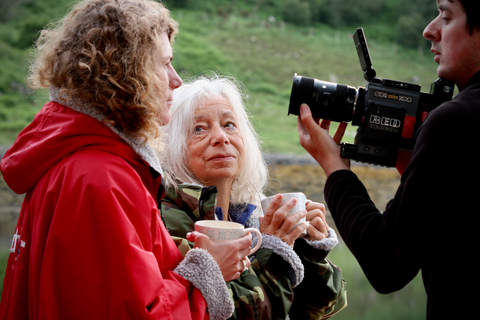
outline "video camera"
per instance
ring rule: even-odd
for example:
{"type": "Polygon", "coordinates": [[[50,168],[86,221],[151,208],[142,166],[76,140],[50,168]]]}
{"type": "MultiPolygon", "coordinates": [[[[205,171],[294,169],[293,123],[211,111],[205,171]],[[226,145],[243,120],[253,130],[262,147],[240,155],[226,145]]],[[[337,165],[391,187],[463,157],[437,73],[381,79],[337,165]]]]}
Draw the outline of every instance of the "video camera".
{"type": "Polygon", "coordinates": [[[354,144],[341,143],[341,156],[355,161],[390,167],[395,167],[399,149],[411,151],[413,147],[415,134],[429,112],[444,102],[452,99],[454,88],[454,83],[440,78],[432,83],[430,93],[420,92],[420,85],[375,77],[377,72],[373,69],[365,36],[362,28],[358,28],[353,37],[357,52],[367,85],[357,89],[351,86],[300,76],[295,73],[290,100],[288,114],[300,115],[300,105],[305,102],[310,108],[314,118],[328,119],[337,122],[347,122],[352,121],[352,125],[358,126],[354,144]]]}

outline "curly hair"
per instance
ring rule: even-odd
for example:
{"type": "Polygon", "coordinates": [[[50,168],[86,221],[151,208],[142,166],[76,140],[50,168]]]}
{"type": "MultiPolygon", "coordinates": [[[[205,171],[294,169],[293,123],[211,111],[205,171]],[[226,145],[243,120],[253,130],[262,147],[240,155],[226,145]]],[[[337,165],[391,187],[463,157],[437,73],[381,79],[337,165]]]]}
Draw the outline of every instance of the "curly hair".
{"type": "Polygon", "coordinates": [[[147,139],[158,134],[158,128],[161,124],[158,115],[163,112],[165,97],[161,94],[168,85],[155,74],[158,67],[158,57],[161,52],[160,39],[165,33],[172,44],[178,29],[178,23],[170,17],[170,12],[160,3],[147,0],[85,0],[76,4],[68,14],[50,29],[46,29],[41,32],[34,54],[35,58],[30,67],[29,84],[33,89],[46,88],[53,86],[59,88],[61,97],[68,99],[73,98],[87,103],[95,108],[105,116],[103,121],[109,123],[117,129],[130,135],[147,139]]]}

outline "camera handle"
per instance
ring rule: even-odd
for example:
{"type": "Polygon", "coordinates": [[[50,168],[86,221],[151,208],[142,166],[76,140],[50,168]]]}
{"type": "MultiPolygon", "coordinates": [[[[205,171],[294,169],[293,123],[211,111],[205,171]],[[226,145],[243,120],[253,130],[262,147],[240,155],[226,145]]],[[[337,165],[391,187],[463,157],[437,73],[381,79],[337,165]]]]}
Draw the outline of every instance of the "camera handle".
{"type": "Polygon", "coordinates": [[[372,80],[376,75],[376,71],[372,68],[365,70],[364,75],[364,79],[369,82],[373,81],[372,80]]]}

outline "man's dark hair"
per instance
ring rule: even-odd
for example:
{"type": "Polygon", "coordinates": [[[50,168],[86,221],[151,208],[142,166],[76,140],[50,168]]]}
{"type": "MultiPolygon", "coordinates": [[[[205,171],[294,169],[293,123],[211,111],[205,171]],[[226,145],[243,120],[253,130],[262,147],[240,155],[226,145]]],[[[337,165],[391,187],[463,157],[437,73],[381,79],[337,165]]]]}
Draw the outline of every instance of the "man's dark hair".
{"type": "Polygon", "coordinates": [[[480,1],[478,0],[459,0],[459,1],[462,5],[467,17],[467,24],[471,35],[475,28],[480,29],[480,1]]]}

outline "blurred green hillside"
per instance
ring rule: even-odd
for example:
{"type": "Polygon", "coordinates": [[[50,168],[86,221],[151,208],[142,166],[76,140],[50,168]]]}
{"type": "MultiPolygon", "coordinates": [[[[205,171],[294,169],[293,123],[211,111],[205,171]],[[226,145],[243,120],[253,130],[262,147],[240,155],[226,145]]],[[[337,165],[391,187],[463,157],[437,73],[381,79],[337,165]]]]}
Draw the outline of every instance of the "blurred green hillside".
{"type": "MultiPolygon", "coordinates": [[[[174,46],[175,53],[173,63],[182,78],[186,79],[207,71],[233,76],[242,81],[249,93],[249,107],[256,127],[264,141],[266,150],[274,152],[305,153],[298,143],[295,116],[287,117],[287,113],[293,73],[318,79],[351,85],[356,87],[365,85],[362,72],[351,36],[357,27],[363,27],[367,37],[374,67],[379,77],[423,84],[422,91],[428,91],[432,81],[436,79],[436,66],[429,52],[429,43],[421,37],[422,30],[436,14],[435,1],[393,0],[371,0],[367,2],[354,0],[246,0],[233,2],[225,0],[166,0],[165,4],[170,8],[174,17],[180,24],[180,32],[174,46]]],[[[0,144],[12,143],[19,131],[28,124],[47,98],[46,92],[33,92],[26,84],[29,52],[41,29],[50,22],[61,18],[72,5],[69,0],[3,0],[0,5],[0,144]]],[[[355,128],[351,128],[346,139],[352,139],[355,128]]]]}

